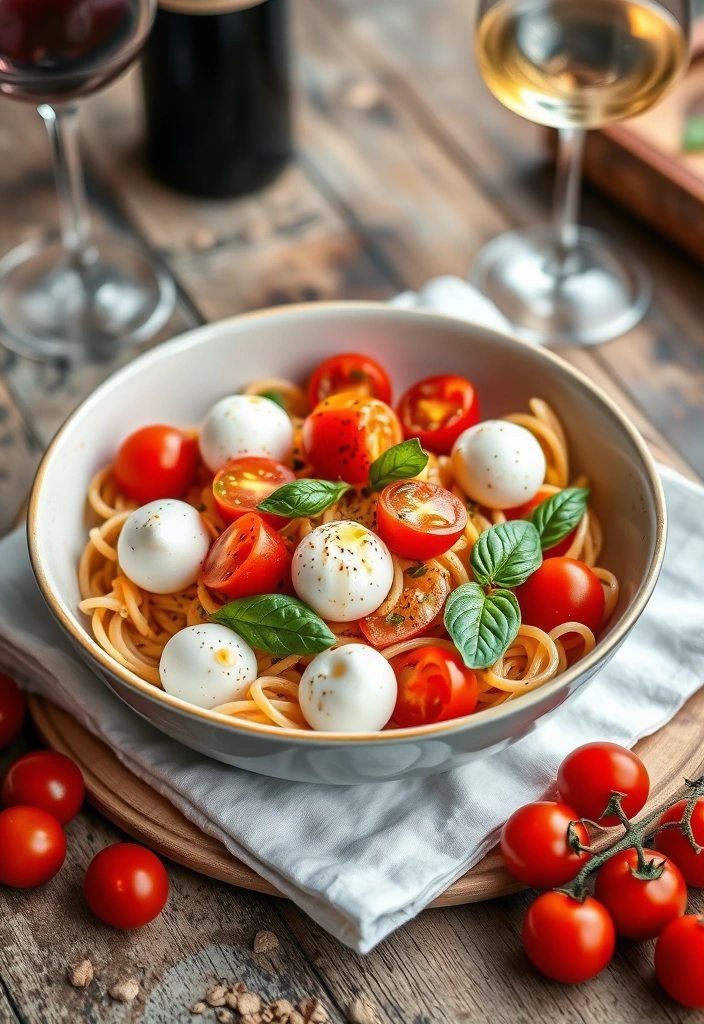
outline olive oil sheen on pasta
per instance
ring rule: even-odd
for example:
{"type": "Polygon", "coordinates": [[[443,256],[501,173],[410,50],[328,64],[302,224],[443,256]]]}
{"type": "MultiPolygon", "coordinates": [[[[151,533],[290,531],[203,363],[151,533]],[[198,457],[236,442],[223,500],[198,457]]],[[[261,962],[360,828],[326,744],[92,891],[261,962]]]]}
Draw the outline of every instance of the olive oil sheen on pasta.
{"type": "Polygon", "coordinates": [[[505,0],[490,8],[479,24],[476,40],[477,57],[485,82],[504,105],[531,121],[557,128],[595,128],[633,116],[651,107],[685,67],[688,59],[687,42],[680,26],[667,10],[655,3],[626,0],[505,0]]]}

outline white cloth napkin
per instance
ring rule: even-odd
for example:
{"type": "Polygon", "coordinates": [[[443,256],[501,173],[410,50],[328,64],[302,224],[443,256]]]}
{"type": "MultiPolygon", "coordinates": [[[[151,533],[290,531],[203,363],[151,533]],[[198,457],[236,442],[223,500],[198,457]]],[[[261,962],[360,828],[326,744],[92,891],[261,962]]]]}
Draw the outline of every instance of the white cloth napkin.
{"type": "MultiPolygon", "coordinates": [[[[347,788],[281,782],[222,765],[187,749],[155,730],[112,694],[79,659],[44,604],[30,568],[24,532],[18,530],[0,543],[0,668],[12,673],[27,689],[52,699],[108,744],[126,766],[173,802],[186,816],[276,886],[333,935],[363,953],[415,915],[493,847],[505,818],[520,805],[552,791],[558,764],[571,749],[588,740],[610,740],[629,745],[662,727],[704,682],[704,536],[704,490],[664,467],[662,473],[671,522],[665,565],[652,600],[627,641],[608,666],[582,695],[519,743],[486,759],[440,777],[347,788]]],[[[473,320],[481,317],[474,290],[451,278],[454,298],[468,290],[473,320]]],[[[460,302],[447,310],[456,313],[468,308],[460,302]]]]}

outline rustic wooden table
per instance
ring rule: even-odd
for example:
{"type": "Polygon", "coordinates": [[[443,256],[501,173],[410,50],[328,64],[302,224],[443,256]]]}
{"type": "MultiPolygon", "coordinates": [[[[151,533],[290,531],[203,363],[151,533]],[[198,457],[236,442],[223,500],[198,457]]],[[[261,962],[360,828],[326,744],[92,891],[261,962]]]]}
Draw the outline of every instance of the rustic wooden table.
{"type": "MultiPolygon", "coordinates": [[[[131,77],[84,104],[85,144],[95,218],[139,233],[174,275],[179,289],[178,308],[162,338],[208,320],[275,303],[334,297],[386,297],[441,273],[464,274],[480,245],[506,227],[542,221],[548,214],[551,179],[539,131],[508,113],[487,95],[471,59],[471,5],[458,0],[295,0],[299,155],[295,164],[266,193],[241,202],[193,202],[159,187],[141,167],[138,81],[131,77]]],[[[69,827],[69,856],[63,872],[40,891],[0,892],[0,1021],[27,1024],[90,1021],[178,1024],[192,1019],[187,1008],[217,976],[244,981],[271,997],[316,995],[327,1005],[333,1022],[346,1021],[347,1007],[360,993],[378,1006],[379,1020],[391,1024],[493,1024],[580,1019],[586,1024],[699,1019],[666,999],[653,980],[651,946],[622,945],[609,969],[594,983],[574,989],[548,983],[531,972],[520,953],[520,923],[530,896],[523,894],[486,904],[426,912],[362,959],[334,941],[289,903],[236,890],[170,864],[172,896],[168,909],[154,925],[135,933],[118,933],[99,925],[86,911],[79,888],[90,855],[122,836],[88,807],[69,827]],[[99,977],[86,991],[70,988],[65,979],[66,964],[90,956],[99,977]],[[115,980],[132,975],[141,983],[141,995],[128,1006],[110,1000],[105,991],[115,980]],[[263,928],[277,933],[281,947],[271,956],[252,953],[253,936],[263,928]]],[[[645,322],[627,336],[594,350],[562,353],[618,398],[654,447],[682,466],[704,474],[704,293],[701,268],[600,197],[587,191],[583,219],[640,252],[654,276],[657,299],[645,322]]],[[[0,532],[10,527],[27,491],[42,451],[67,412],[104,377],[135,353],[99,353],[93,363],[70,367],[37,365],[0,351],[0,532]]],[[[0,253],[56,220],[48,147],[40,121],[30,107],[1,102],[0,115],[0,253]]]]}

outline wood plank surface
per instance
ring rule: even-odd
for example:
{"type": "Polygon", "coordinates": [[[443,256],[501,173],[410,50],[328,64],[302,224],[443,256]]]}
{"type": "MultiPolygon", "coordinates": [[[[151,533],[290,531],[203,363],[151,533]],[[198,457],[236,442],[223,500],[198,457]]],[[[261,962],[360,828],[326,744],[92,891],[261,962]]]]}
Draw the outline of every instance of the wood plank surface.
{"type": "MultiPolygon", "coordinates": [[[[97,221],[137,232],[171,270],[179,287],[179,306],[163,337],[202,321],[273,303],[328,297],[385,297],[441,272],[464,274],[481,244],[502,229],[543,220],[548,214],[552,178],[542,133],[504,110],[484,89],[472,60],[472,4],[452,0],[295,0],[300,158],[276,183],[255,198],[215,203],[191,201],[155,184],[141,166],[139,87],[134,74],[84,104],[85,147],[90,163],[90,194],[97,221]]],[[[69,862],[58,877],[38,892],[0,891],[0,1023],[45,1024],[141,1021],[147,1024],[182,1024],[193,1019],[187,1008],[217,977],[243,981],[270,997],[318,995],[336,1023],[347,1020],[349,1003],[362,994],[377,1006],[379,1024],[528,1024],[579,1020],[586,1024],[696,1021],[702,1015],[676,1007],[652,980],[652,944],[620,946],[612,965],[596,982],[574,989],[553,985],[531,972],[520,951],[520,926],[528,895],[509,896],[485,905],[429,911],[363,957],[356,956],[313,924],[291,904],[204,879],[171,862],[172,901],[164,917],[139,933],[116,933],[88,915],[81,896],[82,874],[93,852],[125,836],[88,808],[69,827],[69,862]],[[87,991],[72,989],[65,980],[65,965],[90,954],[98,976],[87,991]],[[140,997],[131,1005],[116,1004],[107,994],[109,984],[132,973],[140,983],[140,997]],[[253,936],[264,927],[279,935],[280,953],[268,960],[252,953],[253,936]]],[[[704,303],[700,270],[682,254],[588,188],[582,218],[638,252],[653,273],[658,301],[642,326],[600,349],[562,352],[619,400],[655,448],[689,472],[704,473],[704,303]]],[[[41,449],[77,402],[136,350],[109,352],[96,364],[43,366],[0,353],[0,532],[13,519],[41,449]]],[[[40,120],[31,107],[2,101],[0,110],[0,252],[33,235],[56,217],[47,145],[40,120]]],[[[694,894],[692,908],[703,908],[702,893],[694,894]]]]}

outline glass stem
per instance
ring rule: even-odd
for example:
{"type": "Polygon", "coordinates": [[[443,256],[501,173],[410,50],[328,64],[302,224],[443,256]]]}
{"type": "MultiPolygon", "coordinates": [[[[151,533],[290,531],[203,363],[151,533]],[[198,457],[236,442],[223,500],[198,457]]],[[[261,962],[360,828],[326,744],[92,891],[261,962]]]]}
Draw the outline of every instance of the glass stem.
{"type": "Polygon", "coordinates": [[[561,249],[559,262],[563,262],[576,243],[578,235],[578,221],[584,149],[586,133],[583,129],[568,128],[558,130],[558,144],[553,212],[553,222],[561,249]]]}
{"type": "Polygon", "coordinates": [[[46,126],[51,144],[56,183],[62,243],[72,265],[78,268],[87,266],[95,259],[95,250],[91,243],[91,229],[82,168],[78,132],[78,105],[73,101],[54,105],[42,104],[37,109],[46,126]]]}

